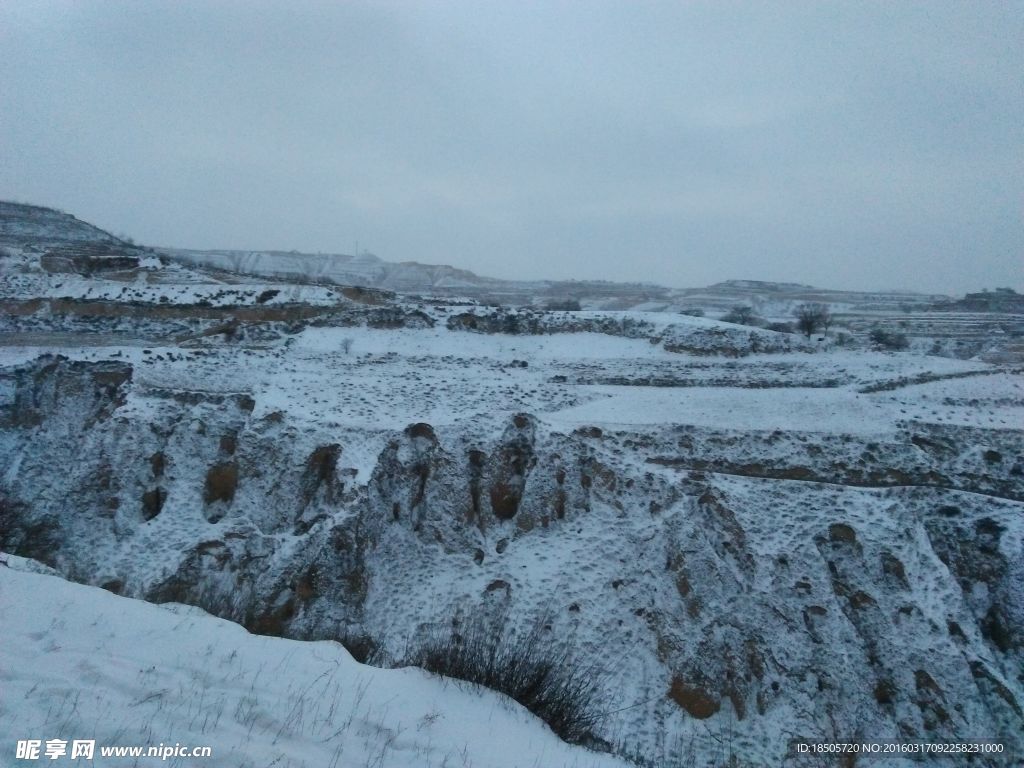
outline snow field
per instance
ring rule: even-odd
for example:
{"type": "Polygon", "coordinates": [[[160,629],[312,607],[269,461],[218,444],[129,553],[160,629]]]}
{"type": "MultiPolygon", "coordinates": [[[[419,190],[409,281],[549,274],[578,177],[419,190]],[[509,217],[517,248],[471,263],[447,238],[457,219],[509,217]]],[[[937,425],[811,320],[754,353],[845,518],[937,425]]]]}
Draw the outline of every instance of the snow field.
{"type": "MultiPolygon", "coordinates": [[[[96,766],[127,764],[125,759],[99,757],[100,746],[176,744],[212,747],[212,760],[140,758],[138,765],[338,768],[345,766],[483,768],[609,768],[626,765],[607,756],[563,744],[543,723],[503,696],[436,678],[416,669],[384,670],[358,665],[338,643],[309,643],[250,635],[238,626],[185,606],[156,606],[111,595],[99,589],[70,584],[55,576],[14,570],[25,562],[10,556],[11,567],[0,567],[0,622],[4,627],[4,642],[0,650],[0,764],[13,764],[17,739],[96,739],[96,766]]],[[[76,764],[67,757],[46,764],[76,764]]]]}

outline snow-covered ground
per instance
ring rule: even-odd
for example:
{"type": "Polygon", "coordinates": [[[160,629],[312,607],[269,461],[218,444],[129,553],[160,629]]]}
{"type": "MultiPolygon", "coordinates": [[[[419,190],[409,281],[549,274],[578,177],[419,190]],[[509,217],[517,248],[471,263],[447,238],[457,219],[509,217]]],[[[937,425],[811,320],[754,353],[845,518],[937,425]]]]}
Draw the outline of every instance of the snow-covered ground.
{"type": "Polygon", "coordinates": [[[32,761],[15,759],[18,740],[41,740],[42,762],[48,765],[97,765],[334,768],[372,766],[383,768],[621,768],[627,764],[604,755],[562,743],[542,722],[502,695],[435,677],[416,669],[383,670],[358,664],[337,642],[310,643],[251,635],[238,626],[182,605],[156,606],[66,582],[58,576],[31,572],[23,559],[0,554],[11,563],[0,570],[0,765],[31,765],[32,761]],[[100,755],[101,747],[174,747],[211,747],[211,757],[130,758],[100,755]],[[73,740],[95,740],[93,761],[69,758],[73,740]],[[65,740],[69,754],[50,761],[45,754],[47,740],[65,740]]]}
{"type": "Polygon", "coordinates": [[[553,425],[662,425],[679,424],[737,429],[818,432],[839,432],[849,434],[886,434],[893,431],[894,425],[891,413],[868,398],[846,389],[813,388],[747,389],[736,387],[689,387],[685,388],[597,386],[587,389],[603,398],[555,412],[547,418],[553,425]]]}
{"type": "MultiPolygon", "coordinates": [[[[894,390],[865,394],[858,391],[868,386],[910,380],[923,374],[942,376],[999,372],[985,363],[922,356],[828,350],[815,354],[761,354],[737,360],[698,358],[670,352],[644,339],[585,333],[514,336],[451,331],[440,325],[425,329],[307,328],[276,347],[236,344],[205,347],[123,345],[111,340],[111,346],[3,346],[2,361],[9,365],[33,359],[40,354],[57,353],[84,360],[119,358],[136,366],[135,382],[146,387],[213,392],[247,392],[255,398],[257,417],[280,411],[318,431],[332,426],[399,430],[416,421],[442,426],[477,419],[485,423],[521,411],[540,414],[553,425],[565,428],[583,424],[673,424],[860,434],[889,434],[901,423],[917,422],[1007,428],[1024,422],[1024,390],[1019,375],[1002,374],[902,385],[894,390]]],[[[144,388],[133,395],[132,403],[145,396],[144,388]]]]}

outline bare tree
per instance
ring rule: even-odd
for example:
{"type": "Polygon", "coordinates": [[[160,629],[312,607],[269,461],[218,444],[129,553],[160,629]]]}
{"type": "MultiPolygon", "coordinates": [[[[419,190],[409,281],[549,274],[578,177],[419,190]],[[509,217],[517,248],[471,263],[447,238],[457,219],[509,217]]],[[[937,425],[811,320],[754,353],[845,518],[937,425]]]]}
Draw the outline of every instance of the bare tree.
{"type": "Polygon", "coordinates": [[[340,343],[341,348],[344,354],[348,355],[350,353],[354,340],[352,337],[344,337],[340,343]]]}
{"type": "Polygon", "coordinates": [[[726,322],[744,325],[749,325],[753,324],[754,312],[752,307],[748,305],[736,305],[725,315],[721,319],[726,322]]]}
{"type": "Polygon", "coordinates": [[[832,319],[827,305],[820,303],[815,302],[798,305],[794,312],[798,329],[809,339],[819,328],[823,328],[826,333],[832,319]]]}
{"type": "Polygon", "coordinates": [[[820,304],[820,311],[819,318],[823,334],[827,335],[830,327],[833,321],[833,317],[827,304],[820,304]]]}

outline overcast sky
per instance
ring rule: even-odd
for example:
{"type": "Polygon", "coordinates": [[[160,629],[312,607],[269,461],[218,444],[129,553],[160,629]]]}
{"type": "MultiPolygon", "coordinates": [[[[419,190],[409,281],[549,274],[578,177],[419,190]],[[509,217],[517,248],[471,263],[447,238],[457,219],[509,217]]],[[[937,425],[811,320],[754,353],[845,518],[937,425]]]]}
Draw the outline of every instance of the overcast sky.
{"type": "Polygon", "coordinates": [[[1024,290],[1024,3],[628,2],[352,2],[327,4],[230,2],[59,2],[0,1],[0,197],[53,206],[149,245],[352,252],[356,244],[386,259],[446,263],[498,277],[638,280],[688,288],[730,278],[796,281],[837,288],[903,288],[952,293],[1004,285],[1024,290]]]}

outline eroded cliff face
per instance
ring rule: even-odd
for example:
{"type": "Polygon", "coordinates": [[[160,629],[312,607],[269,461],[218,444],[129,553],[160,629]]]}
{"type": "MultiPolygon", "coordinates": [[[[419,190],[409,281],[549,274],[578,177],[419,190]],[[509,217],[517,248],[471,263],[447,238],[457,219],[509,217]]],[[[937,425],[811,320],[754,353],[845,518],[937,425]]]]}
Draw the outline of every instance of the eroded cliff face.
{"type": "Polygon", "coordinates": [[[136,382],[130,364],[45,358],[3,373],[0,390],[0,549],[40,560],[74,579],[138,598],[193,603],[260,633],[344,640],[358,654],[397,659],[420,630],[460,622],[482,611],[503,618],[510,633],[542,617],[554,642],[568,644],[579,661],[601,671],[613,710],[600,726],[605,739],[656,757],[691,739],[708,755],[727,737],[737,755],[778,763],[794,738],[910,738],[931,741],[990,737],[1024,750],[1024,561],[1019,438],[950,427],[937,434],[909,433],[868,445],[851,438],[684,428],[555,431],[540,415],[524,413],[470,428],[413,423],[403,430],[303,429],[279,411],[256,416],[251,395],[163,389],[136,382]],[[379,444],[370,472],[349,458],[379,444]]]}

